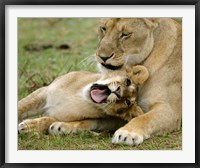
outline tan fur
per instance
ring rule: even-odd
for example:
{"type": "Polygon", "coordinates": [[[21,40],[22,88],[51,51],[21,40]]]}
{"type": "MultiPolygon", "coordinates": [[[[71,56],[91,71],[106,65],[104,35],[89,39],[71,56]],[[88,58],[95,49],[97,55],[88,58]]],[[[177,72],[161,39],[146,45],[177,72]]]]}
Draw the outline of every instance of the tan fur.
{"type": "Polygon", "coordinates": [[[105,72],[112,71],[105,67],[109,65],[115,66],[119,66],[117,71],[124,69],[124,68],[139,64],[144,65],[149,70],[150,76],[147,82],[142,86],[140,90],[138,104],[146,113],[145,114],[131,120],[128,124],[116,131],[113,139],[113,143],[124,143],[129,145],[142,143],[144,139],[146,139],[155,134],[161,134],[164,132],[170,132],[177,129],[180,129],[181,126],[182,110],[182,26],[172,19],[164,18],[133,18],[111,19],[106,18],[101,21],[100,30],[100,40],[96,55],[97,60],[102,71],[105,72]]]}
{"type": "Polygon", "coordinates": [[[144,113],[142,111],[138,106],[136,102],[137,94],[137,85],[139,85],[146,81],[148,77],[148,70],[143,66],[134,66],[133,68],[129,68],[125,71],[121,71],[120,73],[112,72],[106,74],[102,74],[86,72],[72,72],[58,78],[48,86],[39,89],[18,102],[18,111],[19,121],[26,119],[20,123],[18,129],[19,133],[34,131],[39,132],[46,132],[49,130],[49,134],[65,134],[82,130],[115,130],[125,124],[125,120],[129,120],[144,113]],[[106,102],[102,103],[95,103],[91,97],[91,87],[93,84],[106,85],[111,92],[108,96],[106,102]],[[43,115],[43,117],[32,119],[30,117],[36,116],[43,115]],[[130,85],[126,85],[127,78],[131,81],[130,85]],[[126,104],[127,98],[130,102],[130,106],[126,104]],[[116,94],[116,90],[119,95],[118,97],[116,94]],[[134,72],[139,71],[138,74],[134,72]]]}

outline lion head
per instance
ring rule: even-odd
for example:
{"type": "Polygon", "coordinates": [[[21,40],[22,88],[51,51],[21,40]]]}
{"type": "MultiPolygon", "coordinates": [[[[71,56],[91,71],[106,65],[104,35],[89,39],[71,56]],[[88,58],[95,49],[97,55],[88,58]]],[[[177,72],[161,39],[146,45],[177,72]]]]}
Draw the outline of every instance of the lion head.
{"type": "Polygon", "coordinates": [[[154,22],[154,19],[136,18],[121,18],[119,19],[115,18],[111,19],[107,18],[101,20],[101,23],[99,29],[100,38],[99,45],[96,52],[96,58],[100,65],[101,69],[108,69],[113,70],[120,69],[124,67],[124,65],[132,66],[142,62],[149,54],[153,48],[154,44],[153,34],[153,30],[157,27],[157,23],[154,22]]]}
{"type": "MultiPolygon", "coordinates": [[[[95,104],[107,114],[110,115],[121,117],[121,116],[125,116],[124,113],[128,113],[129,109],[131,109],[135,105],[137,97],[138,87],[145,82],[148,78],[149,74],[147,70],[144,66],[141,66],[137,65],[139,66],[135,66],[132,68],[127,68],[126,70],[118,72],[116,71],[111,72],[104,74],[102,78],[90,86],[88,90],[87,98],[95,104]]],[[[134,113],[133,115],[130,116],[134,116],[134,113]]]]}

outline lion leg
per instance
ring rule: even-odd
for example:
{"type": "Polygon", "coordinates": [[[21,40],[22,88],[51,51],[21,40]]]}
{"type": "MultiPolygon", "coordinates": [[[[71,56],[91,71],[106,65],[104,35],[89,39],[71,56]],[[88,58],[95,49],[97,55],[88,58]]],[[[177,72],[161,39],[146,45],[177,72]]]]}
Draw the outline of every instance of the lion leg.
{"type": "Polygon", "coordinates": [[[18,133],[22,133],[33,132],[43,133],[47,132],[49,127],[52,123],[56,121],[56,119],[52,117],[40,117],[42,118],[31,119],[27,119],[22,122],[18,125],[18,133]]]}
{"type": "Polygon", "coordinates": [[[18,120],[21,121],[24,119],[34,116],[39,115],[43,113],[43,108],[46,102],[46,87],[43,87],[38,89],[29,95],[18,102],[18,120]]]}
{"type": "Polygon", "coordinates": [[[108,117],[110,118],[92,119],[82,120],[78,121],[68,122],[54,122],[49,128],[49,134],[56,135],[60,135],[65,134],[74,133],[86,130],[90,131],[95,131],[111,130],[115,130],[124,125],[125,123],[125,121],[118,118],[112,117],[108,117]]]}
{"type": "Polygon", "coordinates": [[[129,145],[136,145],[140,144],[146,139],[153,135],[157,135],[162,133],[166,131],[166,132],[170,132],[178,128],[180,128],[179,123],[178,125],[180,119],[177,114],[171,109],[169,105],[165,104],[155,104],[150,111],[131,120],[124,126],[118,129],[115,133],[112,139],[112,143],[123,143],[129,145]]]}

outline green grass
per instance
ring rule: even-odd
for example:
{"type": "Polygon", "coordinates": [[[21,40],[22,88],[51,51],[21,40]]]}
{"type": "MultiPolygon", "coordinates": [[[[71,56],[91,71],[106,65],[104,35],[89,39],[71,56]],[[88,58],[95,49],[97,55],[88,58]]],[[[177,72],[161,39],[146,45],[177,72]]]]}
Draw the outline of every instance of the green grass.
{"type": "Polygon", "coordinates": [[[112,133],[105,132],[99,133],[94,132],[90,132],[84,131],[86,132],[75,133],[77,134],[71,134],[63,136],[40,135],[33,133],[26,134],[20,135],[18,139],[19,141],[19,150],[74,150],[127,150],[161,150],[159,149],[166,150],[181,150],[182,142],[181,144],[182,140],[181,131],[177,131],[170,134],[166,134],[161,136],[155,136],[145,141],[141,144],[137,146],[133,146],[131,147],[126,145],[120,144],[121,145],[113,144],[111,142],[112,137],[112,133]]]}
{"type": "Polygon", "coordinates": [[[98,20],[94,19],[28,19],[19,18],[18,21],[18,98],[20,99],[39,87],[49,84],[53,79],[58,76],[66,73],[70,71],[79,70],[86,70],[95,71],[96,69],[94,61],[96,59],[93,56],[98,43],[98,39],[97,28],[98,20]],[[35,48],[40,48],[45,45],[52,45],[52,48],[46,49],[42,49],[38,51],[32,50],[35,48]],[[63,44],[70,46],[70,49],[61,50],[57,48],[63,44]]]}
{"type": "MultiPolygon", "coordinates": [[[[74,70],[82,70],[97,71],[94,56],[96,48],[98,44],[98,19],[82,18],[69,19],[59,18],[50,18],[46,19],[40,18],[19,18],[18,21],[18,98],[19,100],[38,88],[47,85],[52,82],[53,79],[58,76],[74,70]],[[59,46],[64,44],[68,45],[70,49],[59,49],[59,46]],[[42,48],[47,45],[52,47],[46,49],[42,48]]],[[[182,131],[176,131],[170,134],[166,134],[159,136],[152,137],[140,145],[131,147],[124,145],[115,145],[111,143],[112,133],[105,132],[101,133],[88,132],[84,132],[62,136],[39,135],[34,133],[19,135],[18,140],[18,149],[21,150],[134,150],[178,150],[182,149],[182,131]]]]}

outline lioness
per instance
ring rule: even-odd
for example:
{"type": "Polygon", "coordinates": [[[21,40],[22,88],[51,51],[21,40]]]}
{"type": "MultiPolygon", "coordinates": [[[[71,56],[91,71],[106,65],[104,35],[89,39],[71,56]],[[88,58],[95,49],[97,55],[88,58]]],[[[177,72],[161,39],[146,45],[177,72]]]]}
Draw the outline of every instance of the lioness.
{"type": "Polygon", "coordinates": [[[20,121],[29,117],[43,114],[43,117],[25,120],[20,123],[18,129],[19,133],[30,132],[28,131],[45,132],[49,131],[50,134],[64,134],[81,130],[115,130],[124,124],[125,124],[124,120],[128,120],[139,115],[143,114],[143,112],[136,103],[137,87],[145,82],[149,76],[147,69],[143,66],[134,66],[133,68],[129,68],[125,71],[117,72],[113,72],[106,74],[83,72],[71,72],[58,78],[48,86],[37,90],[18,102],[18,115],[20,121]],[[116,116],[122,118],[122,119],[110,117],[111,116],[116,116]]]}
{"type": "Polygon", "coordinates": [[[131,145],[141,143],[152,135],[161,134],[165,131],[170,132],[177,129],[180,129],[182,116],[182,26],[174,20],[167,18],[106,18],[101,21],[99,30],[100,34],[100,41],[96,53],[97,60],[102,71],[106,72],[114,70],[121,70],[126,67],[130,67],[134,65],[144,65],[149,71],[150,75],[149,79],[141,88],[139,94],[138,103],[145,113],[145,114],[133,119],[127,124],[116,131],[112,140],[113,143],[123,143],[131,145]]]}

